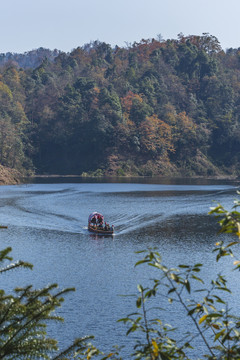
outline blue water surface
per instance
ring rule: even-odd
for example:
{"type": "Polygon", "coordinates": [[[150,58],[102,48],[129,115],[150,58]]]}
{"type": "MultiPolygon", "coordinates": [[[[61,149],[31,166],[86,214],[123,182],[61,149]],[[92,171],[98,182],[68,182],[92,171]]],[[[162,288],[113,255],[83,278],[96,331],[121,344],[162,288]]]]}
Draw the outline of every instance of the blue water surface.
{"type": "MultiPolygon", "coordinates": [[[[89,182],[47,183],[49,182],[0,187],[0,222],[9,228],[0,232],[1,242],[1,249],[11,245],[14,260],[20,259],[33,263],[35,268],[31,271],[23,269],[6,274],[1,279],[1,287],[10,292],[16,286],[31,284],[38,288],[57,281],[59,288],[75,287],[76,291],[67,295],[64,303],[59,312],[65,319],[64,324],[49,324],[49,333],[59,341],[60,350],[70,344],[74,338],[92,334],[95,336],[95,344],[105,351],[109,351],[113,345],[124,345],[123,358],[128,359],[133,349],[135,335],[126,337],[126,326],[116,321],[135,310],[135,298],[120,296],[124,294],[137,294],[137,285],[141,283],[145,286],[150,285],[149,279],[157,275],[156,270],[146,266],[133,267],[135,263],[142,257],[135,252],[155,246],[162,255],[163,263],[169,266],[204,262],[205,266],[202,272],[206,282],[210,281],[219,271],[223,271],[223,265],[215,262],[215,255],[211,253],[218,238],[218,225],[214,217],[208,215],[210,207],[219,202],[230,209],[237,196],[238,183],[193,181],[189,182],[179,181],[163,181],[159,179],[153,183],[133,182],[89,182]],[[110,224],[114,224],[116,232],[115,237],[100,237],[89,233],[87,229],[88,215],[93,211],[100,211],[110,224]]],[[[195,331],[178,306],[173,305],[160,314],[163,320],[180,328],[180,335],[187,329],[195,331]]],[[[233,307],[238,305],[239,290],[236,286],[236,275],[231,275],[232,262],[228,260],[224,266],[224,270],[230,277],[233,287],[233,307]]],[[[198,342],[199,349],[204,351],[204,345],[198,342]]],[[[163,305],[164,301],[160,299],[158,305],[163,305]]]]}

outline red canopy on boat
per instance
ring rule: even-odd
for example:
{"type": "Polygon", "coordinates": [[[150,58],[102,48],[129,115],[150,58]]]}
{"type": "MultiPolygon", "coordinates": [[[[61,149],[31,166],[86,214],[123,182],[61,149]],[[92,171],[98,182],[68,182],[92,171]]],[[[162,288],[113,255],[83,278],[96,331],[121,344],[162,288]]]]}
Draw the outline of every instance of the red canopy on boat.
{"type": "Polygon", "coordinates": [[[89,215],[88,220],[88,222],[91,222],[94,217],[97,219],[100,215],[101,220],[102,218],[102,223],[104,221],[104,217],[101,213],[94,211],[96,212],[93,212],[89,215]]]}

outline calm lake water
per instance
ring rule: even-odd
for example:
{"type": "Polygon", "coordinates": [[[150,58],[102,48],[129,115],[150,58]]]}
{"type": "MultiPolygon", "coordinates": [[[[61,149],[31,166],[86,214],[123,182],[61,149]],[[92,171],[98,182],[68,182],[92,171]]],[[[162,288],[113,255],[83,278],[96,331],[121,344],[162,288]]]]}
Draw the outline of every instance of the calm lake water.
{"type": "MultiPolygon", "coordinates": [[[[202,273],[206,281],[216,277],[216,273],[224,270],[230,277],[234,289],[233,306],[238,307],[239,290],[236,284],[236,274],[231,273],[231,261],[216,265],[212,252],[215,242],[220,238],[216,235],[218,227],[215,219],[207,214],[214,201],[219,202],[230,209],[237,194],[238,184],[220,181],[152,179],[148,180],[140,179],[124,180],[124,182],[97,182],[63,178],[61,183],[49,183],[49,180],[40,179],[40,183],[0,187],[0,224],[8,225],[8,229],[0,231],[1,243],[1,250],[10,245],[13,249],[12,254],[15,260],[21,259],[35,264],[33,271],[21,269],[1,277],[1,287],[10,290],[16,286],[32,284],[37,288],[56,281],[60,288],[75,287],[76,291],[67,296],[60,313],[65,319],[64,324],[50,324],[49,331],[51,335],[59,340],[60,349],[66,346],[76,337],[93,334],[95,338],[95,344],[105,351],[110,350],[113,345],[126,345],[123,353],[124,359],[130,358],[134,336],[125,337],[126,326],[116,321],[135,310],[135,299],[131,297],[122,297],[123,294],[137,294],[137,284],[150,285],[149,278],[156,276],[156,272],[147,266],[134,267],[135,262],[142,258],[135,252],[155,246],[162,255],[163,263],[172,266],[180,264],[192,264],[202,262],[206,264],[202,273]],[[115,226],[116,233],[114,237],[100,237],[90,234],[87,229],[88,215],[93,211],[99,211],[104,214],[107,221],[115,226]]],[[[191,331],[191,326],[176,306],[172,305],[167,312],[162,312],[160,316],[167,322],[180,328],[180,334],[187,329],[191,331]]]]}

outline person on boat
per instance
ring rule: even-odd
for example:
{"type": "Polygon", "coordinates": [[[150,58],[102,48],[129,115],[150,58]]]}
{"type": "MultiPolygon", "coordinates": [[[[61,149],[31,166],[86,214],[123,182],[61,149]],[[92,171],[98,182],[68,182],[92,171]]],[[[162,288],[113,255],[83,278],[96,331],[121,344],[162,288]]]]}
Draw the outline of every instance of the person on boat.
{"type": "Polygon", "coordinates": [[[103,221],[102,218],[99,214],[97,217],[97,221],[100,225],[103,221]]]}
{"type": "Polygon", "coordinates": [[[92,224],[96,224],[96,217],[94,216],[91,220],[92,224]]]}
{"type": "Polygon", "coordinates": [[[97,229],[97,224],[95,223],[91,223],[90,226],[91,228],[96,229],[97,229]]]}
{"type": "Polygon", "coordinates": [[[114,231],[114,225],[111,226],[111,231],[115,232],[114,231]]]}
{"type": "Polygon", "coordinates": [[[107,231],[111,230],[110,229],[109,223],[108,225],[105,221],[105,223],[104,230],[107,231]]]}

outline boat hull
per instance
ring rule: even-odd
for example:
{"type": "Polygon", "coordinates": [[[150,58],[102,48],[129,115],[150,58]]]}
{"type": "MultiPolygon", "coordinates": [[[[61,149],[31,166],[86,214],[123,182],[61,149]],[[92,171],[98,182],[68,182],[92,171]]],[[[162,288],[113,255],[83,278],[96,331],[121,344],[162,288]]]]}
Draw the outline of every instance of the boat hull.
{"type": "Polygon", "coordinates": [[[93,233],[97,234],[106,235],[113,235],[114,233],[114,231],[112,230],[107,231],[107,230],[96,229],[90,226],[88,226],[88,230],[93,233]]]}

